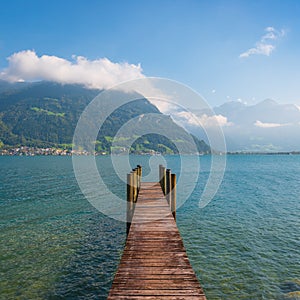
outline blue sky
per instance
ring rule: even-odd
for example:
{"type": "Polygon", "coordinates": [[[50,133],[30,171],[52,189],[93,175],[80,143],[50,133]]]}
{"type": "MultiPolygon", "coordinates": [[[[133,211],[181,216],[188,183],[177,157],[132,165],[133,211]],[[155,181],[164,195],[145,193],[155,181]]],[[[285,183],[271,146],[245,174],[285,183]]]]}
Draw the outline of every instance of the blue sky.
{"type": "Polygon", "coordinates": [[[210,105],[220,105],[226,101],[240,99],[250,104],[269,98],[273,99],[281,103],[293,103],[300,104],[300,1],[294,0],[279,1],[273,0],[249,1],[94,1],[11,1],[1,2],[0,17],[0,72],[10,73],[10,78],[32,79],[28,74],[17,76],[16,72],[21,72],[15,65],[10,67],[7,58],[13,54],[26,50],[33,50],[38,57],[45,55],[54,56],[74,63],[74,56],[83,56],[88,62],[105,58],[114,63],[140,64],[142,69],[134,72],[140,72],[144,75],[170,78],[184,83],[203,95],[210,105]]]}

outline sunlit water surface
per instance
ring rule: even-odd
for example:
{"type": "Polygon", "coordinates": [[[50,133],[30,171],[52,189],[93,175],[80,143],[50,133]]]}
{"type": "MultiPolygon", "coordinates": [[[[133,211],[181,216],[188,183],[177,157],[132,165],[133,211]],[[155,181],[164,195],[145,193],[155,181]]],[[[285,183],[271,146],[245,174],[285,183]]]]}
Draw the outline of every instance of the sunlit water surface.
{"type": "MultiPolygon", "coordinates": [[[[199,209],[198,202],[208,177],[211,159],[208,155],[200,157],[200,173],[198,182],[187,182],[187,190],[196,185],[194,192],[177,211],[177,223],[192,265],[206,293],[208,299],[300,299],[300,156],[277,155],[227,156],[227,166],[224,179],[214,199],[203,209],[199,209]]],[[[0,299],[106,299],[125,241],[125,223],[107,217],[98,211],[85,199],[78,186],[73,171],[71,157],[0,157],[0,207],[1,211],[0,226],[0,299]]],[[[125,184],[114,174],[109,157],[96,157],[100,173],[109,190],[125,200],[125,184]]],[[[149,157],[145,156],[131,157],[132,166],[138,163],[143,165],[143,172],[146,177],[150,172],[149,157]]],[[[180,156],[170,156],[166,158],[169,167],[180,176],[180,156]]],[[[182,166],[184,172],[195,172],[194,159],[186,157],[182,166]]],[[[109,202],[109,194],[103,190],[103,199],[109,202]]]]}

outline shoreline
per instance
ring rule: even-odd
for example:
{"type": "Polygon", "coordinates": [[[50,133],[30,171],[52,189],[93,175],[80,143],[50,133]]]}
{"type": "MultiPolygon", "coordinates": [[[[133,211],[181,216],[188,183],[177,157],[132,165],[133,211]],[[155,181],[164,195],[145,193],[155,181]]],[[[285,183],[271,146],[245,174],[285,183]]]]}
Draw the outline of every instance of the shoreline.
{"type": "MultiPolygon", "coordinates": [[[[16,148],[6,149],[0,150],[0,156],[75,156],[106,156],[115,155],[117,156],[128,155],[128,153],[121,153],[115,154],[104,152],[96,152],[92,153],[87,151],[78,151],[66,149],[48,148],[34,148],[24,149],[20,148],[16,148]]],[[[218,152],[212,153],[161,153],[153,151],[154,152],[149,152],[129,153],[129,155],[140,155],[159,156],[182,155],[196,155],[201,156],[214,155],[219,156],[228,155],[232,156],[237,155],[300,155],[300,151],[293,151],[271,152],[261,152],[241,151],[231,152],[221,153],[223,152],[217,153],[218,152]]]]}

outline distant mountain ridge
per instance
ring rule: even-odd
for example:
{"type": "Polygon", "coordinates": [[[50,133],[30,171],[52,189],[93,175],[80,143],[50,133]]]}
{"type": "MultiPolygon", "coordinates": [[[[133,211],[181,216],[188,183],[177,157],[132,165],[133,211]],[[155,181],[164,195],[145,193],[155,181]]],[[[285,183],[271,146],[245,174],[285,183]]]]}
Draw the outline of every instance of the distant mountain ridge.
{"type": "Polygon", "coordinates": [[[295,104],[280,104],[275,101],[271,99],[266,99],[254,105],[247,105],[243,103],[239,102],[229,102],[222,105],[218,107],[214,108],[215,114],[220,114],[227,117],[229,122],[230,121],[237,124],[243,124],[246,122],[253,125],[256,121],[260,121],[264,123],[274,123],[283,124],[292,122],[296,123],[300,121],[300,111],[295,104]]]}
{"type": "MultiPolygon", "coordinates": [[[[21,83],[12,84],[0,81],[0,146],[5,147],[30,146],[31,147],[54,147],[71,148],[74,131],[78,120],[82,112],[92,99],[99,94],[100,90],[88,89],[80,85],[69,84],[63,85],[51,82],[21,83]]],[[[133,118],[142,115],[152,114],[161,115],[161,120],[170,132],[176,132],[177,136],[182,138],[187,134],[185,130],[177,125],[167,116],[161,114],[157,108],[141,95],[140,98],[119,108],[108,117],[102,127],[96,142],[96,150],[105,153],[110,153],[112,144],[113,137],[124,124],[133,118]]],[[[149,134],[139,138],[131,147],[131,152],[143,152],[156,151],[162,153],[177,153],[178,151],[173,141],[164,136],[155,134],[149,134]]],[[[211,149],[203,142],[193,137],[199,152],[207,153],[211,149]]],[[[192,148],[188,140],[182,140],[186,154],[192,148]]],[[[100,114],[105,112],[105,104],[101,110],[100,114]]],[[[124,136],[125,140],[129,138],[124,136]]]]}
{"type": "MultiPolygon", "coordinates": [[[[253,105],[250,105],[237,101],[226,102],[220,106],[214,108],[215,115],[223,121],[222,127],[224,134],[228,151],[270,152],[291,151],[300,151],[300,111],[299,106],[292,104],[280,104],[270,98],[253,105]]],[[[197,136],[203,135],[201,129],[189,125],[188,130],[197,136]]],[[[205,115],[211,116],[211,111],[198,110],[195,114],[201,119],[205,115]]]]}

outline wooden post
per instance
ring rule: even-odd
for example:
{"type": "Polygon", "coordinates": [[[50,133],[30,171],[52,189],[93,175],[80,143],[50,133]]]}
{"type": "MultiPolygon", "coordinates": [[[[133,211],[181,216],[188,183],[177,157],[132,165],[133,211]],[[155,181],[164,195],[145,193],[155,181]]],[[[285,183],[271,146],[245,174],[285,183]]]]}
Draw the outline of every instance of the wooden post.
{"type": "Polygon", "coordinates": [[[126,234],[128,235],[130,229],[133,213],[133,181],[133,177],[132,173],[128,174],[127,175],[127,225],[126,234]]]}
{"type": "Polygon", "coordinates": [[[133,201],[135,204],[137,197],[137,170],[135,169],[132,170],[133,178],[133,201]]]}
{"type": "Polygon", "coordinates": [[[133,194],[132,198],[133,196],[133,202],[135,202],[135,192],[136,194],[135,187],[135,169],[132,169],[131,174],[132,172],[132,180],[133,194]]]}
{"type": "Polygon", "coordinates": [[[176,174],[171,174],[171,206],[170,206],[173,216],[176,222],[176,174]]]}
{"type": "Polygon", "coordinates": [[[162,167],[162,189],[165,196],[166,194],[166,168],[164,167],[162,167]]]}
{"type": "Polygon", "coordinates": [[[137,165],[137,169],[138,181],[138,192],[139,192],[141,184],[142,171],[142,167],[139,165],[137,165]]]}
{"type": "Polygon", "coordinates": [[[137,192],[138,194],[139,186],[139,169],[138,164],[135,169],[136,170],[137,182],[137,192]]]}
{"type": "Polygon", "coordinates": [[[166,198],[169,205],[172,205],[170,204],[171,202],[171,171],[172,170],[168,169],[166,171],[166,198]]]}
{"type": "Polygon", "coordinates": [[[142,173],[142,166],[139,166],[140,170],[139,175],[139,190],[141,187],[142,173]]]}
{"type": "Polygon", "coordinates": [[[162,183],[162,171],[163,165],[160,164],[159,167],[159,181],[161,188],[163,188],[162,183]]]}
{"type": "Polygon", "coordinates": [[[139,188],[139,174],[138,176],[139,172],[139,171],[137,167],[135,168],[136,172],[136,196],[135,203],[137,200],[139,188]]]}
{"type": "Polygon", "coordinates": [[[138,170],[139,169],[135,168],[135,202],[137,201],[138,193],[138,183],[139,185],[138,180],[138,170]]]}
{"type": "Polygon", "coordinates": [[[139,169],[135,168],[135,190],[136,188],[135,197],[135,203],[137,201],[138,193],[138,170],[139,169]]]}

